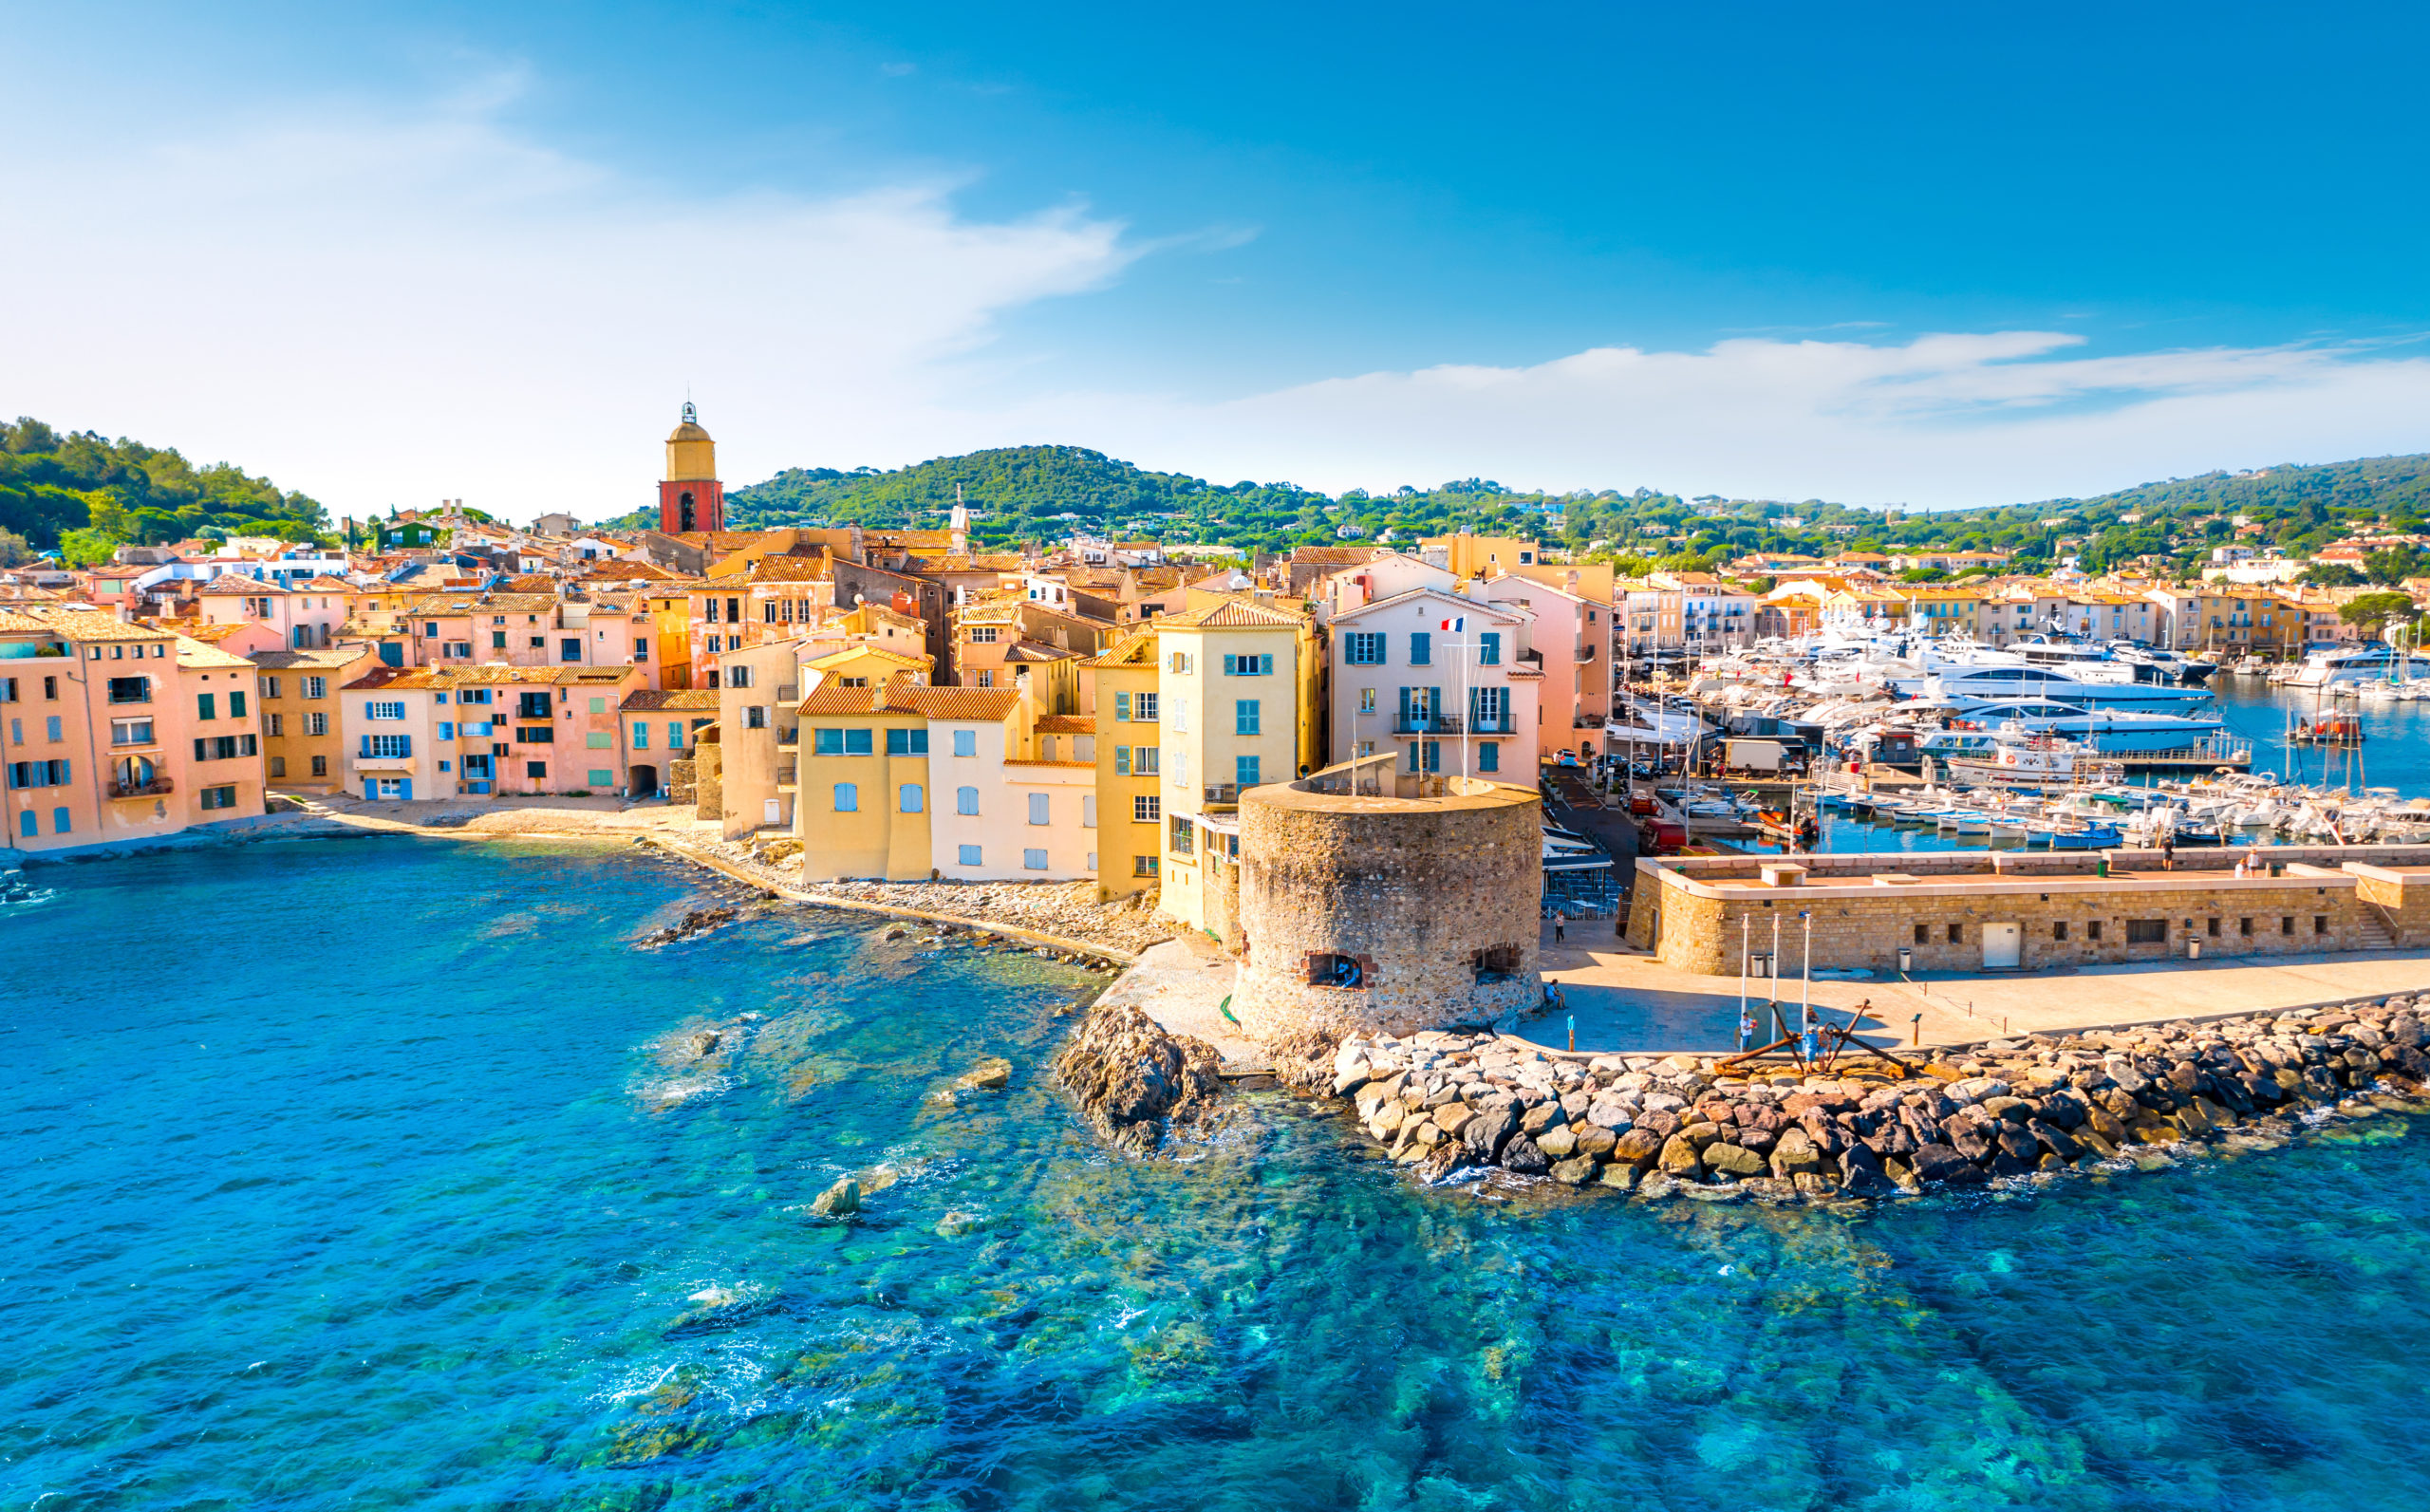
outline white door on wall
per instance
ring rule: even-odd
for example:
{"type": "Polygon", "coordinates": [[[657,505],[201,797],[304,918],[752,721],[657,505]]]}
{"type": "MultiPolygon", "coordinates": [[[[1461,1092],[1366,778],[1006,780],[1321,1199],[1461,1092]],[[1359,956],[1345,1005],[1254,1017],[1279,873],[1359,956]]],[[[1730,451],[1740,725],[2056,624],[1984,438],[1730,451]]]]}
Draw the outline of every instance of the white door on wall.
{"type": "Polygon", "coordinates": [[[2021,924],[2014,923],[1991,923],[1984,925],[1982,937],[1983,963],[1986,968],[2016,968],[2021,962],[2021,924]]]}
{"type": "Polygon", "coordinates": [[[781,800],[777,798],[767,798],[763,804],[764,823],[771,824],[779,823],[781,815],[780,807],[781,800]]]}

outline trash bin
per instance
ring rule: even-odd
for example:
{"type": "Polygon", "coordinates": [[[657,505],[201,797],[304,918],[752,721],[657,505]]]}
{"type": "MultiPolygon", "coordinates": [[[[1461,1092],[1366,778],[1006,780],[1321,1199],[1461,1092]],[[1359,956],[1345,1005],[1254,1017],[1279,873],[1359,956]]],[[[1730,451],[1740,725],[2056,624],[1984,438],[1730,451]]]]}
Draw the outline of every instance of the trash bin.
{"type": "Polygon", "coordinates": [[[2096,877],[2106,878],[2110,875],[2110,863],[2106,857],[2102,857],[2096,861],[2096,877]]]}
{"type": "Polygon", "coordinates": [[[2192,960],[2199,959],[2201,952],[2201,945],[2202,942],[2198,939],[2188,939],[2187,943],[2187,959],[2192,960]]]}

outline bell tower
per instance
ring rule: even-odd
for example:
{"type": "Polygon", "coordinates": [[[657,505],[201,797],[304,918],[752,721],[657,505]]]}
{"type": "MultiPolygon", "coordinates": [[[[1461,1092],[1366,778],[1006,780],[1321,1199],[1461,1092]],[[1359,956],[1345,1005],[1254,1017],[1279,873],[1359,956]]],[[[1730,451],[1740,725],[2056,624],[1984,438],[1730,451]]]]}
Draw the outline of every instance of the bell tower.
{"type": "Polygon", "coordinates": [[[687,401],[682,407],[681,422],[667,438],[664,476],[661,485],[661,532],[669,534],[722,532],[722,486],[716,475],[714,440],[697,421],[695,406],[687,401]]]}

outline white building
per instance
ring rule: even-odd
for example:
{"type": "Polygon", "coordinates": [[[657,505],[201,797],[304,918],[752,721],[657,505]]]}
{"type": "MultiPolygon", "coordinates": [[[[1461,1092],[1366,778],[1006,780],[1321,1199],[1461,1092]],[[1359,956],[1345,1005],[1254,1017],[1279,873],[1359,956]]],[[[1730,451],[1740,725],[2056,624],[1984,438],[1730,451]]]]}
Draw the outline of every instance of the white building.
{"type": "Polygon", "coordinates": [[[1523,658],[1533,616],[1523,608],[1424,588],[1340,613],[1334,619],[1330,717],[1333,751],[1344,757],[1393,750],[1400,771],[1506,776],[1505,780],[1529,781],[1541,740],[1540,701],[1544,671],[1523,658]]]}

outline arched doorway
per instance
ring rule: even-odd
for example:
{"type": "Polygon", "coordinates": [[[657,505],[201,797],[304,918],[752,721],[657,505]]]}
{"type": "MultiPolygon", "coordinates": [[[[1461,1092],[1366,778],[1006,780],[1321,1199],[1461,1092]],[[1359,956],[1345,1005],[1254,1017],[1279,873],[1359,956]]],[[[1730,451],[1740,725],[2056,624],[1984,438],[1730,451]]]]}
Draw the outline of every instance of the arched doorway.
{"type": "Polygon", "coordinates": [[[632,798],[644,798],[654,796],[658,791],[658,778],[654,766],[639,765],[629,768],[628,790],[632,798]]]}
{"type": "Polygon", "coordinates": [[[685,491],[679,496],[680,515],[680,530],[684,532],[697,531],[696,500],[693,493],[685,491]]]}

